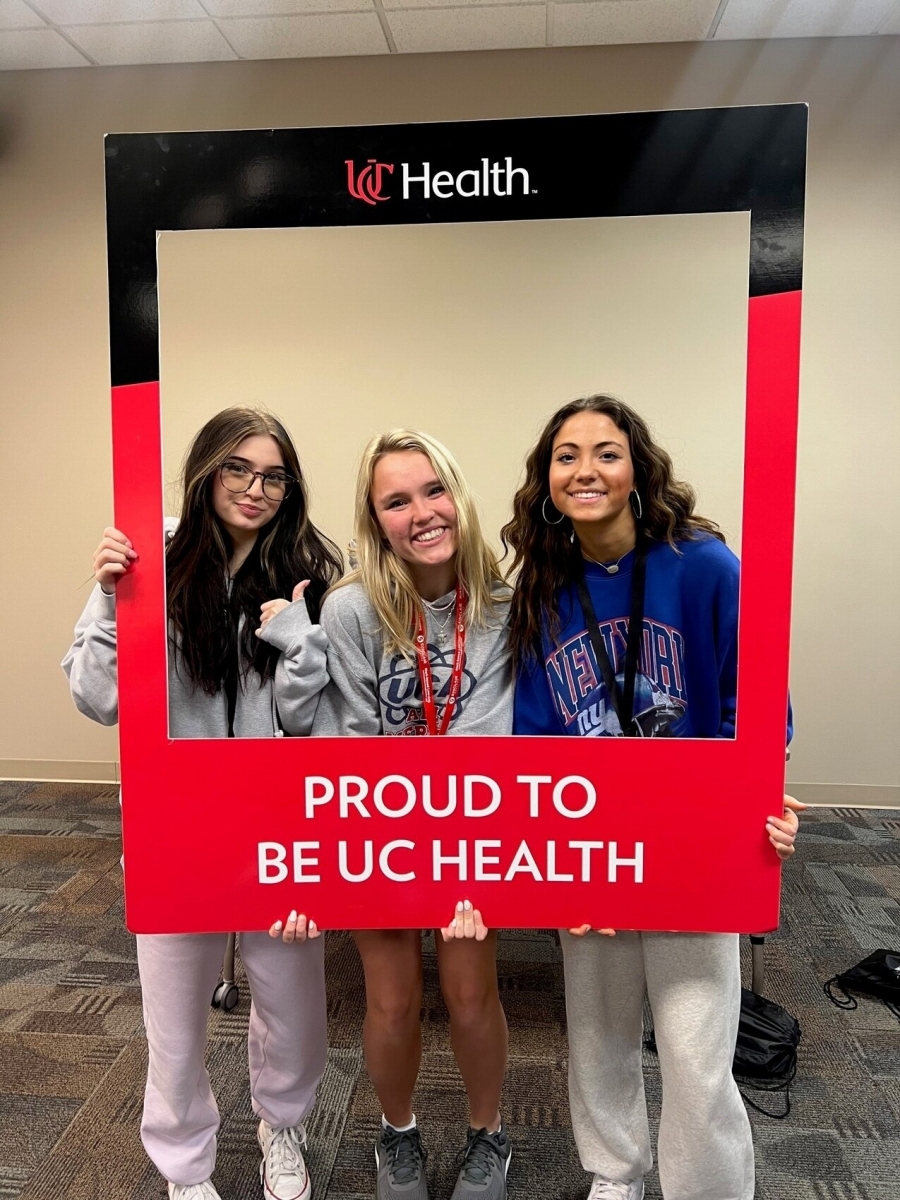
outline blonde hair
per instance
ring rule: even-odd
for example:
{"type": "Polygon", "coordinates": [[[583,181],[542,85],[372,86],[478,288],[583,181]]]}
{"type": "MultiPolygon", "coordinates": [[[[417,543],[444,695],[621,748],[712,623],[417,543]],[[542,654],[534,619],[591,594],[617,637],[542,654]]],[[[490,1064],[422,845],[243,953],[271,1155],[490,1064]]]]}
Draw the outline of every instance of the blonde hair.
{"type": "Polygon", "coordinates": [[[484,627],[495,611],[497,601],[507,597],[494,595],[495,585],[502,580],[497,558],[484,539],[474,499],[455,459],[441,443],[426,434],[410,429],[396,429],[374,437],[364,450],[358,473],[355,509],[355,536],[358,567],[334,586],[339,587],[356,582],[361,583],[379,618],[387,652],[398,651],[409,658],[414,655],[413,631],[416,615],[422,612],[421,599],[408,566],[388,545],[371,502],[371,492],[376,464],[388,454],[409,451],[421,453],[428,459],[455,508],[457,520],[456,573],[468,596],[465,620],[467,627],[484,627]]]}

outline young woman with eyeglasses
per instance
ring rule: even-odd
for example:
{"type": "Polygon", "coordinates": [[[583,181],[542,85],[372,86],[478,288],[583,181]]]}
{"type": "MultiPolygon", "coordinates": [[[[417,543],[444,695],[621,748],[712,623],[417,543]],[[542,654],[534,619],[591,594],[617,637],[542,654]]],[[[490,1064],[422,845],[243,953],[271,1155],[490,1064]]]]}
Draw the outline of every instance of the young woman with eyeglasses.
{"type": "MultiPolygon", "coordinates": [[[[441,443],[421,433],[399,429],[373,438],[364,452],[358,476],[355,530],[358,568],[329,593],[322,608],[322,624],[327,634],[329,682],[318,706],[313,732],[317,736],[398,736],[509,735],[512,724],[512,677],[506,639],[509,589],[503,585],[495,558],[484,540],[473,498],[455,460],[441,443]]],[[[472,905],[460,903],[453,921],[436,937],[438,975],[449,1013],[451,1042],[468,1096],[469,1124],[452,1200],[505,1200],[510,1147],[498,1110],[507,1057],[507,1029],[496,982],[496,934],[488,934],[472,905]]],[[[427,1200],[425,1155],[412,1103],[421,1055],[422,951],[420,930],[360,930],[353,933],[365,971],[367,1006],[363,1038],[367,1069],[382,1106],[382,1125],[376,1141],[376,1200],[427,1200]]],[[[271,933],[290,938],[293,930],[278,924],[271,933]]]]}
{"type": "MultiPolygon", "coordinates": [[[[517,669],[514,733],[527,735],[728,738],[735,736],[739,565],[714,522],[695,514],[692,488],[675,478],[671,460],[638,413],[612,396],[596,395],[562,406],[548,422],[526,462],[526,480],[515,496],[513,518],[503,531],[504,544],[513,548],[517,579],[510,620],[510,642],[517,669]],[[583,668],[576,689],[563,660],[576,649],[583,668]]],[[[641,1200],[652,1159],[642,1076],[642,1005],[646,993],[653,1011],[663,1086],[658,1162],[663,1195],[668,1200],[750,1200],[755,1186],[750,1124],[731,1071],[740,1010],[740,973],[737,935],[625,932],[596,938],[587,924],[561,933],[566,982],[571,1119],[582,1164],[593,1176],[589,1200],[641,1200]]],[[[765,831],[781,859],[793,854],[800,804],[786,796],[782,815],[770,817],[765,831]]]]}
{"type": "MultiPolygon", "coordinates": [[[[307,495],[296,450],[282,423],[264,412],[233,407],[217,414],[196,434],[184,462],[182,519],[166,522],[169,720],[173,738],[308,736],[326,677],[326,637],[316,622],[324,591],[341,575],[340,553],[309,521],[307,495]]],[[[145,1149],[168,1183],[170,1200],[217,1200],[212,1182],[219,1117],[205,1064],[206,1023],[225,948],[226,934],[136,936],[149,1060],[141,1133],[145,1149]]],[[[311,1108],[327,1057],[323,944],[301,918],[295,947],[273,942],[263,931],[240,934],[241,953],[252,993],[248,1043],[251,1095],[263,1158],[260,1171],[266,1200],[307,1200],[311,1190],[302,1152],[305,1142],[303,1120],[311,1108]]],[[[88,716],[108,726],[117,721],[116,584],[139,563],[138,552],[124,532],[108,527],[94,556],[95,586],[63,663],[77,707],[88,716]]]]}

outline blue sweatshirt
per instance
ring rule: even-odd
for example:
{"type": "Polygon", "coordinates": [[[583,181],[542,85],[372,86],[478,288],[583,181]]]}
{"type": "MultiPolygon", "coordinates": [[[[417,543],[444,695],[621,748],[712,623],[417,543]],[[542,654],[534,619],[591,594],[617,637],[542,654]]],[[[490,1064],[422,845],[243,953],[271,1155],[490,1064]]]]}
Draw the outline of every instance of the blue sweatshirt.
{"type": "MultiPolygon", "coordinates": [[[[739,560],[723,543],[709,535],[703,534],[679,543],[679,553],[666,543],[648,543],[642,646],[635,685],[634,716],[642,735],[704,738],[735,737],[739,581],[739,560]]],[[[621,728],[606,691],[574,584],[559,593],[560,630],[552,643],[545,628],[541,661],[529,660],[519,670],[515,692],[514,733],[536,735],[621,736],[621,728]]],[[[585,576],[602,637],[622,688],[631,598],[633,551],[620,561],[618,573],[610,575],[600,566],[585,561],[585,576]]]]}

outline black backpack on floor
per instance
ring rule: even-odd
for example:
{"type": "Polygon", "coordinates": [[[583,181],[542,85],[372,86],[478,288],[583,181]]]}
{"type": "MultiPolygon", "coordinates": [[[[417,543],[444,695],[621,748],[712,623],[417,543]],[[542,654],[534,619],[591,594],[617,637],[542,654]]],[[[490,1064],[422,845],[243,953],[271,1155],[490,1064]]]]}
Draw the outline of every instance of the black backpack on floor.
{"type": "MultiPolygon", "coordinates": [[[[777,1119],[783,1119],[790,1114],[790,1086],[797,1071],[797,1048],[801,1039],[801,1028],[796,1018],[779,1005],[748,989],[741,988],[741,1009],[736,1047],[732,1071],[739,1083],[754,1090],[784,1093],[784,1111],[776,1112],[763,1108],[744,1094],[745,1101],[761,1114],[777,1119]]],[[[657,1048],[654,1034],[652,1030],[644,1045],[655,1053],[657,1048]]]]}
{"type": "Polygon", "coordinates": [[[762,1114],[778,1119],[786,1118],[790,1112],[790,1086],[797,1071],[797,1049],[802,1036],[800,1025],[796,1018],[781,1006],[750,990],[741,988],[741,1011],[733,1069],[734,1074],[738,1081],[758,1091],[784,1091],[784,1112],[773,1112],[763,1108],[744,1094],[745,1101],[762,1114]]]}
{"type": "Polygon", "coordinates": [[[830,1000],[838,1007],[850,1010],[858,1008],[857,1000],[850,993],[851,991],[881,999],[892,1014],[900,1018],[900,951],[880,949],[873,952],[854,966],[834,976],[823,984],[823,989],[830,1000]],[[835,996],[835,990],[843,994],[835,996]]]}

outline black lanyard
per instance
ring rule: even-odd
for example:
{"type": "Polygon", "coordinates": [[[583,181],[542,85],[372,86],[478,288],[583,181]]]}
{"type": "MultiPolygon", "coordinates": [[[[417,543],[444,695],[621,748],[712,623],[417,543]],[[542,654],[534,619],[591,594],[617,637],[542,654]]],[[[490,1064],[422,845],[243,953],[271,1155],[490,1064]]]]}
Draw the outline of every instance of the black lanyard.
{"type": "Polygon", "coordinates": [[[647,550],[646,541],[641,530],[638,530],[631,579],[631,599],[624,672],[624,688],[620,690],[598,623],[582,567],[576,583],[579,599],[597,662],[604,680],[606,690],[615,711],[624,736],[636,736],[638,732],[633,719],[635,683],[643,634],[643,624],[647,550]]]}

